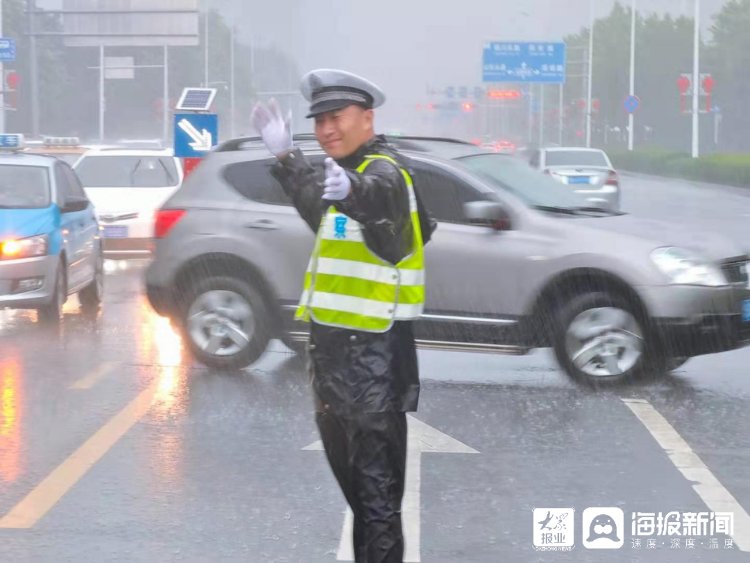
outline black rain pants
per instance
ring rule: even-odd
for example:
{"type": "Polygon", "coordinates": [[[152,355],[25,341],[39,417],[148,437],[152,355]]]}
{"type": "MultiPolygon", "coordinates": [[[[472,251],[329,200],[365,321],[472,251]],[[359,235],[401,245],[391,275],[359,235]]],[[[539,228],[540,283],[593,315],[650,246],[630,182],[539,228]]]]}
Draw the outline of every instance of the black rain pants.
{"type": "Polygon", "coordinates": [[[405,412],[381,412],[346,415],[327,412],[317,412],[316,419],[328,461],[354,516],[353,542],[356,563],[402,563],[404,546],[401,518],[401,503],[404,492],[407,448],[407,425],[405,412]]]}

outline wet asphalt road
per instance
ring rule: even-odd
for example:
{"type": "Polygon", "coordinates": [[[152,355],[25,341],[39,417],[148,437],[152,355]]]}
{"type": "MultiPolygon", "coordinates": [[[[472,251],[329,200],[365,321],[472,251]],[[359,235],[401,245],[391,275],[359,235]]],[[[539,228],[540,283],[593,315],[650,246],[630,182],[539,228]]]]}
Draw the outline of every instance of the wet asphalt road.
{"type": "MultiPolygon", "coordinates": [[[[96,320],[80,315],[75,298],[68,303],[60,328],[38,326],[34,312],[0,311],[0,562],[118,561],[234,561],[315,562],[336,561],[346,506],[320,451],[303,449],[317,440],[303,362],[277,342],[253,368],[237,373],[218,373],[192,362],[168,321],[154,315],[141,292],[142,263],[110,263],[104,309],[96,320]]],[[[575,387],[557,368],[548,349],[522,357],[427,351],[419,352],[424,387],[417,419],[479,453],[425,452],[420,459],[420,556],[426,562],[565,561],[746,561],[750,529],[734,527],[737,544],[727,547],[728,535],[716,534],[715,550],[707,536],[696,536],[693,549],[683,537],[677,549],[666,536],[657,536],[655,548],[633,547],[630,525],[631,512],[708,512],[705,497],[733,498],[740,512],[750,511],[750,347],[736,351],[696,358],[660,382],[615,391],[593,392],[575,387]],[[544,553],[533,550],[533,508],[575,508],[573,552],[544,553]],[[624,546],[617,551],[584,549],[581,513],[591,506],[618,507],[625,512],[624,546]],[[676,456],[656,438],[665,430],[643,413],[656,412],[686,445],[676,456]],[[706,471],[687,475],[675,465],[689,465],[691,451],[706,471]],[[699,487],[707,472],[715,480],[709,490],[699,487]]],[[[685,220],[699,220],[736,238],[748,235],[750,196],[728,188],[720,198],[675,182],[629,177],[624,178],[623,208],[645,214],[671,211],[685,220]]]]}

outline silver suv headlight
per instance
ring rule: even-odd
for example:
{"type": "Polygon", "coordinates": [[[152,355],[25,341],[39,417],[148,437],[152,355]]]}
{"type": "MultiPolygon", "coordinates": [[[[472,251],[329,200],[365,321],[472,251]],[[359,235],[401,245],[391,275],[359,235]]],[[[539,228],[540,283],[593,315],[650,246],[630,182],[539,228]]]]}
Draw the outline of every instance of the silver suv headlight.
{"type": "Polygon", "coordinates": [[[0,240],[0,260],[9,260],[27,258],[46,255],[48,247],[48,239],[47,235],[40,235],[21,239],[0,240]]]}
{"type": "Polygon", "coordinates": [[[715,287],[727,284],[727,280],[719,268],[707,260],[686,249],[678,247],[661,247],[651,252],[651,259],[658,268],[675,284],[698,285],[715,287]]]}

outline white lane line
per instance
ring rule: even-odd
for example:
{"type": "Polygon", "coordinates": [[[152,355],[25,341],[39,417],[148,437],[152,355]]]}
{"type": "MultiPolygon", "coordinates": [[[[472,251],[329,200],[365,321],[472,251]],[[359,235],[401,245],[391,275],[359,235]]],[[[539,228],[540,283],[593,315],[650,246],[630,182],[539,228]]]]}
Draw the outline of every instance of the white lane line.
{"type": "Polygon", "coordinates": [[[86,375],[73,383],[70,387],[70,389],[82,390],[89,389],[99,382],[103,377],[107,375],[117,366],[117,362],[108,361],[103,363],[86,375]]]}
{"type": "MultiPolygon", "coordinates": [[[[421,452],[415,449],[410,449],[407,453],[406,478],[404,496],[402,502],[402,524],[404,540],[404,550],[403,563],[421,563],[421,521],[420,513],[421,503],[420,499],[421,477],[421,452]]],[[[341,536],[337,552],[337,561],[355,561],[352,539],[353,535],[353,513],[348,506],[345,513],[341,536]]]]}
{"type": "Polygon", "coordinates": [[[351,508],[347,507],[345,513],[339,545],[337,551],[337,561],[355,561],[353,546],[353,513],[351,508]]]}
{"type": "Polygon", "coordinates": [[[750,553],[750,516],[728,490],[724,487],[687,443],[668,422],[648,401],[628,398],[621,399],[640,420],[664,450],[674,465],[692,485],[694,489],[710,510],[714,512],[730,512],[734,514],[734,528],[732,537],[739,550],[750,553]]]}
{"type": "MultiPolygon", "coordinates": [[[[412,416],[407,414],[408,431],[407,446],[406,475],[401,517],[404,536],[403,563],[419,563],[421,559],[421,518],[420,514],[421,504],[421,455],[426,452],[445,453],[479,454],[476,450],[412,416]]],[[[355,559],[352,545],[353,517],[351,510],[347,507],[337,552],[337,561],[351,561],[355,559]]],[[[303,448],[308,451],[323,450],[323,443],[319,440],[303,448]]]]}

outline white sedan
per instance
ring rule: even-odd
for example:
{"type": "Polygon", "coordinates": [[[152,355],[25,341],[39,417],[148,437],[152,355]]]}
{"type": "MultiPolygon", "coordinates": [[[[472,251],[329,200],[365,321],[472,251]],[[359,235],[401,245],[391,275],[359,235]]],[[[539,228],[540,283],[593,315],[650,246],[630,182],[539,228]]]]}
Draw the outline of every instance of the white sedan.
{"type": "Polygon", "coordinates": [[[111,257],[146,257],[150,255],[153,242],[154,214],[161,206],[182,185],[183,173],[179,159],[174,157],[171,150],[137,149],[118,149],[93,150],[86,152],[75,165],[75,170],[83,185],[87,195],[94,204],[99,221],[103,228],[104,254],[111,257]]]}
{"type": "Polygon", "coordinates": [[[606,153],[602,150],[577,147],[549,147],[533,150],[528,161],[530,166],[539,170],[561,183],[571,186],[572,190],[584,196],[592,207],[602,207],[614,210],[619,210],[620,204],[620,190],[619,177],[606,153]]]}

